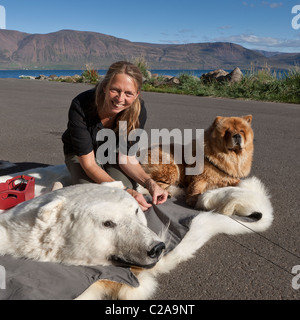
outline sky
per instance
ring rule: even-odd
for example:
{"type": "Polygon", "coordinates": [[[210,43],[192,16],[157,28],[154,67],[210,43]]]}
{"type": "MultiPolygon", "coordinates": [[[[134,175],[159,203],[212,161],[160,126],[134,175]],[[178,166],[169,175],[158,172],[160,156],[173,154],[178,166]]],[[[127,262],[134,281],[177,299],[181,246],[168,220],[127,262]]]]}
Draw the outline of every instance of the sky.
{"type": "Polygon", "coordinates": [[[232,42],[250,49],[254,49],[279,52],[295,52],[300,53],[300,0],[272,0],[268,1],[254,0],[148,0],[80,0],[53,0],[49,1],[41,0],[0,0],[0,27],[28,33],[49,33],[65,29],[97,32],[136,42],[145,42],[163,44],[177,44],[211,42],[232,42]]]}

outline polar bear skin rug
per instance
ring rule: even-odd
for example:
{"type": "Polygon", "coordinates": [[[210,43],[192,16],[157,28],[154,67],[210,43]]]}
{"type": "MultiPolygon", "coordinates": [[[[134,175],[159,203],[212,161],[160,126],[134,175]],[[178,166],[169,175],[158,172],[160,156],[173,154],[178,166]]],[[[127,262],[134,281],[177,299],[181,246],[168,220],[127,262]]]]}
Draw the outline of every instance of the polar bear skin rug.
{"type": "MultiPolygon", "coordinates": [[[[36,178],[36,197],[0,214],[0,255],[8,255],[19,258],[24,258],[72,266],[102,266],[122,271],[124,267],[133,266],[128,272],[132,273],[133,284],[128,281],[119,282],[107,277],[103,280],[97,279],[77,295],[77,299],[147,299],[152,296],[157,286],[156,279],[157,275],[169,272],[181,262],[189,259],[211,238],[220,233],[234,235],[248,233],[252,231],[261,232],[269,228],[273,220],[273,210],[268,193],[259,178],[253,177],[244,180],[236,187],[227,187],[209,191],[199,197],[197,205],[202,211],[191,209],[179,203],[176,199],[169,199],[164,205],[154,206],[144,214],[133,198],[122,189],[123,185],[119,182],[73,186],[69,186],[70,178],[64,165],[27,170],[21,173],[36,178]],[[64,188],[51,191],[54,182],[59,182],[64,188]]],[[[1,183],[20,173],[0,177],[1,183]]]]}

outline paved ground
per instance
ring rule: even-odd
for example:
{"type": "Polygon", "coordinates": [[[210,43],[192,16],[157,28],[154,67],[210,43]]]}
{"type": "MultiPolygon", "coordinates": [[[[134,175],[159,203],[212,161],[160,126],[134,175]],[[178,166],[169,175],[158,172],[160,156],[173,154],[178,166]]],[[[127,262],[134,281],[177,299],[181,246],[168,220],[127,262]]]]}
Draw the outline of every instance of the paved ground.
{"type": "MultiPolygon", "coordinates": [[[[293,289],[292,280],[295,275],[291,273],[293,266],[300,265],[300,216],[299,207],[300,137],[299,133],[300,121],[300,105],[281,104],[184,96],[153,93],[143,93],[148,112],[147,128],[174,128],[187,129],[207,128],[217,115],[231,116],[252,114],[255,137],[255,154],[252,173],[263,181],[271,193],[275,219],[271,228],[263,234],[264,238],[256,234],[233,236],[219,235],[208,242],[197,254],[195,258],[178,266],[175,270],[159,279],[160,284],[154,299],[300,299],[300,290],[293,289]]],[[[11,79],[0,79],[0,135],[1,139],[0,160],[54,164],[63,164],[62,144],[60,138],[66,127],[67,112],[73,96],[91,87],[87,85],[11,79]]]]}

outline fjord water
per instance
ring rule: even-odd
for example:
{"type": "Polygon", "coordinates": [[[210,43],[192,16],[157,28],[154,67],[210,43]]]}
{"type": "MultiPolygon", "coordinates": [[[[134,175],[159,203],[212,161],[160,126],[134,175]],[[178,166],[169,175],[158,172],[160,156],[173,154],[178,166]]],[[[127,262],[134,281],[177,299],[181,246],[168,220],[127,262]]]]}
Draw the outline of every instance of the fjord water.
{"type": "MultiPolygon", "coordinates": [[[[80,75],[85,71],[83,70],[39,70],[35,69],[33,70],[0,70],[0,78],[18,78],[21,76],[31,76],[36,77],[40,75],[51,76],[49,75],[64,76],[73,76],[77,74],[80,75]]],[[[196,76],[200,77],[204,73],[211,71],[212,70],[151,70],[152,74],[165,75],[174,76],[178,76],[183,73],[187,73],[196,76]]],[[[99,75],[105,75],[107,70],[98,70],[99,75]]]]}

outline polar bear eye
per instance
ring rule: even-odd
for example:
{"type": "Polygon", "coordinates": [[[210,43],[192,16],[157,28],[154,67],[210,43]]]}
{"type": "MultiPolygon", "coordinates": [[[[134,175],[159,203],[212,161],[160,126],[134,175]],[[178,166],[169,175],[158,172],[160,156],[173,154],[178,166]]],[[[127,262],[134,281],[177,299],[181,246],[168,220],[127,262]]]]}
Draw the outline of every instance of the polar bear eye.
{"type": "Polygon", "coordinates": [[[108,220],[104,222],[103,221],[103,226],[107,228],[112,228],[116,227],[116,223],[112,222],[114,221],[108,220]]]}
{"type": "Polygon", "coordinates": [[[138,213],[138,209],[137,207],[135,214],[137,215],[138,213]]]}

